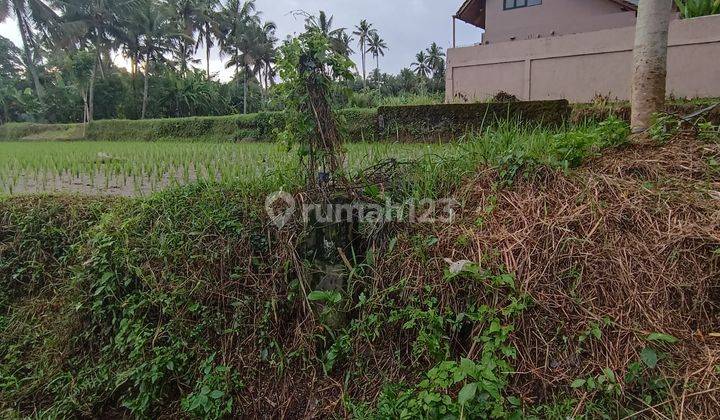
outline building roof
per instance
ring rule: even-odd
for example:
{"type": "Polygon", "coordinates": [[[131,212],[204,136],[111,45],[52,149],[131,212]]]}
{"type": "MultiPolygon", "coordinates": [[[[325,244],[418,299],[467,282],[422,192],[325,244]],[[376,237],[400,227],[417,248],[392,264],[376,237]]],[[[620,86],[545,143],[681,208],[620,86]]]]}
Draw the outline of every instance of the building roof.
{"type": "Polygon", "coordinates": [[[458,19],[470,24],[485,29],[486,5],[486,0],[465,0],[455,16],[458,19]]]}
{"type": "MultiPolygon", "coordinates": [[[[454,17],[467,23],[484,29],[486,24],[486,0],[465,0],[460,8],[454,17]]],[[[637,5],[640,0],[609,0],[629,10],[637,11],[637,5]]]]}
{"type": "Polygon", "coordinates": [[[637,11],[639,0],[609,0],[624,7],[627,7],[628,9],[637,11]]]}

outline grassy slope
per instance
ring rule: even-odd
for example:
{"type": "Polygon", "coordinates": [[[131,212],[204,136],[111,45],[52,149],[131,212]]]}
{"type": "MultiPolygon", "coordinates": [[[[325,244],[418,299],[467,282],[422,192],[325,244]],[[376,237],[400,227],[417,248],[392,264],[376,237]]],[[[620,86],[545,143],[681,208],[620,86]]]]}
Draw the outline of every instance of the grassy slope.
{"type": "Polygon", "coordinates": [[[344,415],[379,418],[425,415],[506,416],[520,409],[527,415],[563,418],[574,412],[619,417],[654,406],[666,416],[683,409],[687,415],[713,412],[702,392],[718,387],[717,344],[704,338],[719,321],[716,278],[720,273],[719,203],[708,194],[720,184],[719,147],[685,138],[661,147],[636,147],[615,151],[567,174],[543,166],[572,167],[622,138],[620,125],[613,123],[558,135],[501,128],[471,143],[466,154],[451,159],[425,160],[403,177],[411,182],[397,186],[396,198],[452,195],[464,204],[454,225],[399,225],[386,232],[390,238],[358,261],[349,256],[348,285],[338,303],[323,305],[305,298],[309,285],[297,280],[296,232],[269,229],[261,199],[273,186],[196,185],[172,190],[141,200],[101,201],[46,197],[12,198],[0,201],[0,387],[0,414],[100,416],[178,414],[211,417],[227,415],[265,416],[344,415]],[[449,272],[446,259],[473,261],[455,273],[449,272]]]}

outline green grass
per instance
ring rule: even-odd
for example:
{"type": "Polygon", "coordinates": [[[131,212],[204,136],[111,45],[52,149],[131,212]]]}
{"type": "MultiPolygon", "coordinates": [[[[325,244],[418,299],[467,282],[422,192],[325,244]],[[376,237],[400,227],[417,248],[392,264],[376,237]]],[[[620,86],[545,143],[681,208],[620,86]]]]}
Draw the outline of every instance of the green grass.
{"type": "MultiPolygon", "coordinates": [[[[9,194],[24,192],[74,191],[92,193],[114,192],[124,195],[136,195],[196,181],[255,184],[269,188],[288,188],[302,182],[297,151],[287,149],[284,145],[267,143],[212,143],[84,142],[0,142],[0,191],[9,194]]],[[[367,167],[381,160],[392,158],[403,160],[416,159],[429,155],[445,156],[458,148],[436,145],[401,145],[360,143],[347,145],[348,170],[352,171],[367,167]]]]}
{"type": "MultiPolygon", "coordinates": [[[[347,382],[382,373],[371,369],[366,353],[354,353],[361,339],[385,349],[389,361],[416,361],[403,382],[391,382],[374,400],[342,401],[355,418],[427,417],[442,412],[469,418],[519,414],[520,400],[507,392],[514,351],[510,337],[515,316],[525,310],[525,297],[513,286],[520,281],[490,258],[456,275],[439,271],[436,279],[418,282],[376,262],[385,257],[433,271],[440,252],[430,250],[441,239],[417,224],[399,232],[385,250],[362,257],[348,256],[354,266],[340,300],[319,304],[304,293],[315,285],[296,275],[292,260],[301,246],[269,229],[262,204],[267,190],[298,188],[303,181],[296,151],[271,143],[212,144],[125,142],[0,142],[0,174],[2,178],[64,173],[114,175],[129,179],[149,173],[161,190],[164,174],[206,167],[221,174],[217,183],[196,182],[136,199],[103,199],[37,195],[0,199],[0,378],[0,417],[109,417],[116,416],[217,418],[254,415],[248,401],[271,392],[271,387],[258,387],[257,379],[292,377],[304,382],[306,369],[334,371],[347,382]],[[475,361],[452,345],[462,331],[475,331],[484,354],[475,361]],[[358,312],[341,327],[325,323],[325,314],[349,313],[349,308],[358,312]],[[383,336],[404,337],[403,351],[383,336]],[[472,398],[490,389],[495,398],[472,398]],[[486,380],[475,382],[482,368],[486,380]],[[454,305],[443,305],[449,295],[454,305]]],[[[615,119],[604,123],[555,131],[505,124],[450,144],[347,144],[347,168],[351,175],[376,162],[389,158],[415,162],[394,175],[386,190],[423,198],[445,196],[484,165],[496,167],[507,182],[541,164],[570,169],[604,148],[624,143],[628,127],[615,119]]],[[[541,417],[566,417],[575,411],[573,395],[559,382],[557,403],[525,411],[541,417]]],[[[461,255],[465,250],[458,240],[443,257],[461,255]]],[[[590,394],[586,406],[601,398],[590,394]]],[[[474,225],[459,225],[471,231],[474,225]]],[[[298,253],[310,265],[307,255],[298,253]]]]}
{"type": "MultiPolygon", "coordinates": [[[[144,195],[171,187],[196,182],[217,182],[225,184],[244,184],[264,190],[292,189],[304,183],[297,151],[276,143],[93,142],[1,142],[0,150],[0,193],[9,194],[64,191],[92,194],[101,193],[130,196],[144,195]]],[[[469,135],[457,142],[442,144],[356,143],[346,144],[346,169],[350,177],[378,162],[391,159],[403,162],[414,162],[413,170],[404,173],[412,189],[411,194],[434,197],[445,192],[465,177],[472,175],[479,165],[500,166],[507,177],[513,177],[520,171],[539,165],[559,166],[565,168],[576,166],[587,156],[606,146],[622,143],[626,138],[627,126],[617,119],[598,125],[556,131],[507,123],[501,124],[480,135],[469,135]]]]}

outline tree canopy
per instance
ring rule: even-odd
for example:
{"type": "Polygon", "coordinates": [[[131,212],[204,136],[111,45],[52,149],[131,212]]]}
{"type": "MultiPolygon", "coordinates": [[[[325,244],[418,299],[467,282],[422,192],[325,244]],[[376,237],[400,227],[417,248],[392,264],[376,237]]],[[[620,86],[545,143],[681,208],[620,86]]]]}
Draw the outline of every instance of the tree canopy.
{"type": "MultiPolygon", "coordinates": [[[[283,108],[275,85],[282,81],[276,65],[280,47],[289,41],[279,42],[275,23],[264,18],[253,0],[25,0],[0,0],[0,21],[11,19],[18,25],[22,41],[19,47],[0,37],[0,90],[3,121],[78,122],[112,118],[155,118],[244,113],[283,108]],[[218,53],[223,66],[232,72],[231,80],[222,81],[210,71],[214,48],[218,53]]],[[[333,53],[349,59],[356,52],[360,57],[361,65],[351,64],[354,77],[340,82],[353,94],[332,96],[337,106],[373,106],[383,103],[387,97],[442,92],[445,83],[432,83],[433,79],[444,77],[444,52],[434,43],[424,53],[428,60],[421,68],[405,69],[398,75],[381,73],[381,59],[389,50],[388,45],[373,24],[364,19],[350,29],[338,26],[332,14],[320,11],[315,15],[303,13],[306,30],[326,39],[333,53]],[[375,64],[372,77],[367,77],[366,59],[370,54],[375,64]]]]}

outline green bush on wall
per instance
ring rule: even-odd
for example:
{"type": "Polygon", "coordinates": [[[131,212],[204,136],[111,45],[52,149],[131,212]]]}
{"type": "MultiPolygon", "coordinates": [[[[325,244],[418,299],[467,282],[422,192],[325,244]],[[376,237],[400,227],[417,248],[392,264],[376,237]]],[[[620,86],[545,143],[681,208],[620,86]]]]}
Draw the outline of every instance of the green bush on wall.
{"type": "MultiPolygon", "coordinates": [[[[187,140],[248,141],[275,141],[275,132],[285,126],[284,112],[261,112],[259,113],[218,117],[200,117],[148,120],[105,120],[92,122],[88,127],[86,140],[126,141],[187,140]]],[[[347,141],[375,140],[375,129],[376,109],[349,109],[338,111],[337,117],[347,141]]]]}
{"type": "Polygon", "coordinates": [[[395,138],[399,141],[407,141],[451,139],[470,131],[478,131],[501,120],[516,120],[526,123],[547,126],[560,126],[570,120],[571,108],[567,100],[545,101],[497,103],[453,104],[406,106],[380,107],[377,112],[379,136],[383,138],[395,138]]]}
{"type": "MultiPolygon", "coordinates": [[[[345,142],[389,140],[394,141],[434,141],[456,138],[469,131],[477,131],[499,120],[511,119],[537,125],[561,125],[569,120],[571,109],[566,100],[530,102],[396,106],[376,108],[357,108],[338,110],[335,115],[345,142]]],[[[277,132],[285,128],[285,114],[281,112],[261,112],[252,114],[215,117],[197,117],[142,120],[100,120],[92,122],[86,127],[84,139],[96,141],[275,141],[277,132]]],[[[14,124],[0,126],[0,140],[71,140],[82,139],[83,127],[79,124],[58,125],[26,124],[14,124]]]]}
{"type": "Polygon", "coordinates": [[[238,116],[224,116],[222,117],[199,117],[164,119],[148,120],[106,120],[94,121],[88,125],[86,137],[87,140],[122,141],[150,141],[166,139],[184,139],[189,140],[214,138],[220,140],[232,140],[238,128],[238,116]]]}
{"type": "Polygon", "coordinates": [[[73,140],[82,138],[82,128],[80,124],[51,124],[29,123],[7,123],[0,126],[0,141],[5,140],[17,140],[21,139],[36,140],[73,140]]]}

